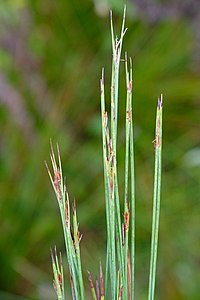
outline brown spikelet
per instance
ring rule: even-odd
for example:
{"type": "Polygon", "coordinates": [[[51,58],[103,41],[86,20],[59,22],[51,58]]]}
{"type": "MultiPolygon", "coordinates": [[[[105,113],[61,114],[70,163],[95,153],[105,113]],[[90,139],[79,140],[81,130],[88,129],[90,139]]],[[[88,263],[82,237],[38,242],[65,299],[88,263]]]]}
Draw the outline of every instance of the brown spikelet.
{"type": "Polygon", "coordinates": [[[113,188],[113,178],[111,176],[110,181],[110,188],[112,194],[113,188]]]}
{"type": "Polygon", "coordinates": [[[59,169],[57,169],[54,173],[54,186],[57,193],[58,197],[61,203],[62,198],[61,187],[60,188],[61,178],[61,174],[59,169]]]}
{"type": "Polygon", "coordinates": [[[161,143],[160,140],[160,118],[158,118],[156,131],[156,135],[154,140],[153,141],[154,145],[154,149],[159,148],[160,148],[161,143]]]}
{"type": "Polygon", "coordinates": [[[132,91],[132,81],[130,79],[129,83],[128,92],[131,93],[132,91]]]}
{"type": "Polygon", "coordinates": [[[74,248],[74,249],[76,253],[76,245],[74,235],[72,229],[70,228],[71,233],[71,237],[74,248]]]}
{"type": "MultiPolygon", "coordinates": [[[[154,149],[159,148],[161,147],[161,143],[160,132],[161,124],[160,117],[158,117],[156,127],[156,135],[154,140],[153,141],[154,145],[154,149]]],[[[160,99],[158,99],[158,109],[160,110],[162,107],[162,95],[160,99]]]]}
{"type": "Polygon", "coordinates": [[[131,116],[131,111],[129,109],[127,112],[127,119],[130,124],[131,116]]]}
{"type": "Polygon", "coordinates": [[[94,286],[91,274],[88,270],[87,273],[88,271],[88,277],[91,290],[92,288],[93,290],[94,286]]]}
{"type": "Polygon", "coordinates": [[[83,235],[81,234],[79,230],[77,230],[77,237],[79,244],[81,242],[82,238],[83,235]]]}
{"type": "Polygon", "coordinates": [[[107,127],[108,119],[107,113],[108,112],[104,111],[103,116],[103,125],[105,129],[107,127]]]}
{"type": "Polygon", "coordinates": [[[61,273],[58,273],[58,281],[61,289],[62,291],[62,277],[61,273]]]}
{"type": "Polygon", "coordinates": [[[130,215],[130,211],[128,211],[130,210],[126,211],[124,217],[124,221],[125,231],[127,232],[129,228],[129,223],[130,215]]]}

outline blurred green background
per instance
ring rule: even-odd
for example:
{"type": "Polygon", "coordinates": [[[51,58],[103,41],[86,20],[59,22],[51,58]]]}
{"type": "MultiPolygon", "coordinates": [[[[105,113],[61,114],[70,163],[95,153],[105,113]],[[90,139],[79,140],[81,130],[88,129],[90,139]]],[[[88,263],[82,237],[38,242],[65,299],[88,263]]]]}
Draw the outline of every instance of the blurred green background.
{"type": "MultiPolygon", "coordinates": [[[[0,198],[0,300],[27,299],[47,300],[55,299],[52,283],[50,248],[55,245],[64,253],[61,225],[57,205],[44,164],[44,160],[49,161],[49,139],[59,143],[68,187],[72,199],[76,197],[80,227],[84,237],[81,243],[84,275],[88,269],[97,274],[100,257],[104,262],[105,242],[105,215],[102,167],[99,82],[101,67],[105,66],[107,91],[109,96],[111,55],[109,9],[113,9],[116,32],[119,32],[124,2],[119,0],[56,0],[2,0],[0,6],[0,198]]],[[[183,1],[178,0],[162,1],[129,0],[128,4],[127,23],[128,31],[125,38],[124,47],[133,59],[134,73],[134,104],[137,214],[136,247],[136,299],[146,299],[148,280],[151,221],[154,151],[153,147],[155,110],[157,98],[162,91],[165,103],[164,111],[163,176],[161,221],[157,278],[157,299],[168,300],[184,299],[198,300],[200,293],[200,192],[199,184],[200,174],[200,128],[199,124],[200,90],[200,31],[199,27],[200,13],[200,4],[199,0],[183,1]]],[[[123,62],[121,63],[119,151],[118,156],[122,188],[123,186],[125,83],[123,62]]]]}

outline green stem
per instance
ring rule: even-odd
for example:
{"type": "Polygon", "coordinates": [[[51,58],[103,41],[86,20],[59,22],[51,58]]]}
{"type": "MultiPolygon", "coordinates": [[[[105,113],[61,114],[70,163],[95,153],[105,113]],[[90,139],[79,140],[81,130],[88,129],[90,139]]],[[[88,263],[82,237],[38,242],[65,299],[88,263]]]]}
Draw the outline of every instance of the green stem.
{"type": "Polygon", "coordinates": [[[157,111],[156,118],[156,136],[154,141],[155,149],[155,161],[154,182],[154,186],[153,209],[152,226],[151,249],[150,264],[149,279],[149,283],[148,300],[154,300],[155,288],[156,269],[157,259],[158,240],[159,228],[160,203],[161,187],[161,169],[162,147],[162,94],[161,97],[158,101],[157,111]]]}

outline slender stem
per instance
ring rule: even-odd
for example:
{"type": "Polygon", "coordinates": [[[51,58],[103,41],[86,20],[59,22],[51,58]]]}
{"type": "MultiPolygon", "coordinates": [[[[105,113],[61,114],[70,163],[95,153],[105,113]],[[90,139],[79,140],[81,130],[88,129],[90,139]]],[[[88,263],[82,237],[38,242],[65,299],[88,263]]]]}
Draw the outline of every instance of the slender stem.
{"type": "Polygon", "coordinates": [[[107,151],[106,137],[107,123],[108,122],[106,109],[105,108],[105,102],[104,81],[104,71],[102,68],[102,76],[100,81],[101,93],[101,109],[102,129],[102,136],[103,156],[104,176],[104,186],[105,194],[106,212],[107,232],[107,246],[106,267],[105,288],[105,292],[107,296],[108,290],[108,286],[109,286],[108,282],[109,276],[108,278],[109,270],[111,267],[111,242],[110,215],[110,211],[109,190],[109,182],[107,168],[107,160],[108,156],[107,151]]]}
{"type": "MultiPolygon", "coordinates": [[[[116,221],[116,231],[117,241],[116,239],[117,247],[117,262],[119,263],[120,273],[122,277],[122,283],[124,280],[124,264],[123,251],[122,238],[121,227],[122,229],[121,222],[120,202],[119,195],[118,185],[117,164],[117,134],[118,112],[118,104],[119,82],[119,71],[123,39],[125,32],[125,20],[126,8],[125,6],[122,25],[120,39],[118,40],[114,38],[114,33],[112,19],[112,14],[111,17],[111,25],[112,47],[112,52],[113,56],[112,65],[111,93],[111,138],[113,147],[114,167],[113,165],[114,179],[114,195],[115,199],[116,221]]],[[[115,278],[112,280],[116,281],[116,277],[114,274],[115,278]]]]}
{"type": "Polygon", "coordinates": [[[130,103],[131,99],[130,95],[129,82],[130,84],[129,74],[127,66],[127,55],[125,55],[125,65],[126,77],[127,93],[126,114],[126,148],[125,153],[126,151],[125,158],[125,181],[124,202],[124,227],[125,235],[124,256],[124,279],[123,286],[124,284],[123,291],[123,297],[124,299],[128,299],[128,243],[129,223],[129,219],[130,215],[128,198],[129,170],[129,165],[130,145],[130,103]]]}
{"type": "Polygon", "coordinates": [[[132,61],[130,58],[130,80],[129,84],[130,102],[130,153],[130,160],[131,180],[131,239],[131,289],[131,299],[134,300],[135,296],[135,215],[136,217],[135,208],[135,173],[134,152],[134,141],[133,122],[132,101],[132,61]]]}
{"type": "Polygon", "coordinates": [[[157,259],[158,240],[159,226],[160,205],[161,185],[161,172],[162,138],[162,103],[163,105],[162,94],[159,100],[158,98],[158,102],[156,118],[156,134],[154,142],[155,150],[155,161],[154,182],[154,186],[153,209],[152,226],[151,249],[150,264],[149,279],[149,283],[148,300],[154,300],[155,288],[156,269],[157,259]]]}

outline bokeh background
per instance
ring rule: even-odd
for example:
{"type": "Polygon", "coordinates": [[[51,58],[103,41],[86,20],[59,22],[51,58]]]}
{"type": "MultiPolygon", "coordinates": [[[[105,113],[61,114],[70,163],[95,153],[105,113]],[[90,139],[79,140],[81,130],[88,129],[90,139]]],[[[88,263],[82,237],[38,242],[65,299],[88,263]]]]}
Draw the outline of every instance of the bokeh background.
{"type": "MultiPolygon", "coordinates": [[[[47,300],[55,299],[52,283],[50,248],[56,244],[59,250],[64,251],[61,226],[57,205],[44,164],[44,160],[49,161],[49,139],[59,143],[62,155],[64,170],[71,199],[76,198],[81,232],[83,233],[82,248],[83,268],[85,276],[87,268],[97,275],[99,258],[104,262],[105,242],[105,222],[101,142],[99,82],[101,67],[105,66],[107,91],[109,95],[111,55],[109,9],[113,10],[116,31],[119,32],[124,2],[119,0],[61,0],[57,1],[25,0],[0,0],[0,264],[0,300],[20,300],[24,299],[47,300]]],[[[168,300],[198,300],[200,293],[200,159],[200,100],[200,2],[196,0],[174,0],[166,1],[128,0],[127,23],[128,31],[125,38],[124,48],[133,59],[134,73],[134,104],[137,214],[136,247],[136,299],[146,299],[148,282],[154,154],[152,142],[154,138],[154,122],[157,97],[162,92],[164,96],[164,123],[162,203],[157,280],[157,299],[168,300]]],[[[124,66],[121,62],[119,151],[118,156],[122,188],[123,184],[125,84],[124,66]]]]}

